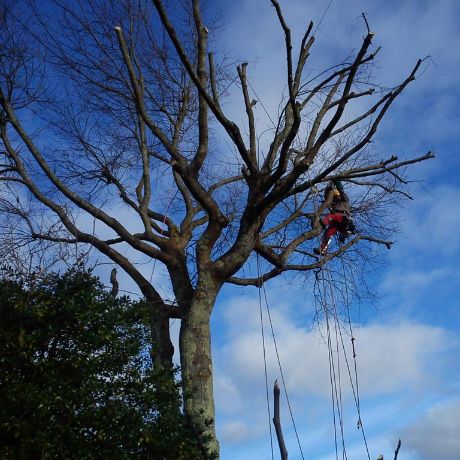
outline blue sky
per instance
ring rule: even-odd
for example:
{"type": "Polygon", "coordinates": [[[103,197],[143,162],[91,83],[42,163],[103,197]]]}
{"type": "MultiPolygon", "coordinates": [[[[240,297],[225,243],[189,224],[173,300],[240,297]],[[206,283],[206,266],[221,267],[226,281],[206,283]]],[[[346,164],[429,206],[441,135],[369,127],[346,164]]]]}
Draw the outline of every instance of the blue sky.
{"type": "MultiPolygon", "coordinates": [[[[362,417],[372,460],[382,453],[386,459],[393,457],[398,437],[403,440],[399,460],[451,460],[460,458],[460,442],[456,427],[460,426],[459,313],[460,200],[459,157],[460,131],[459,87],[460,37],[458,31],[460,4],[454,0],[346,1],[315,1],[291,0],[280,2],[298,43],[305,25],[311,19],[317,24],[328,9],[316,34],[317,40],[311,59],[312,72],[345,57],[358,46],[365,31],[361,15],[364,11],[375,34],[374,44],[382,45],[376,75],[384,84],[394,84],[406,76],[418,58],[430,56],[421,75],[398,100],[382,125],[375,144],[384,157],[394,153],[402,158],[421,155],[433,149],[437,159],[414,167],[410,178],[419,181],[411,186],[415,200],[406,202],[400,211],[401,230],[391,251],[382,254],[384,265],[368,275],[378,297],[378,302],[353,306],[362,417]]],[[[271,458],[263,366],[258,295],[255,289],[226,288],[220,297],[213,317],[213,347],[218,430],[223,460],[271,458]]],[[[314,307],[311,292],[280,279],[267,285],[267,294],[290,399],[305,459],[335,459],[335,453],[327,352],[321,329],[313,324],[314,307]]],[[[283,37],[269,1],[247,0],[222,4],[225,26],[222,45],[232,56],[249,62],[248,75],[264,107],[275,112],[283,89],[284,59],[281,44],[283,37]]],[[[348,457],[357,460],[367,458],[361,432],[356,429],[357,416],[348,379],[343,371],[342,382],[346,450],[348,457]]],[[[290,422],[285,400],[281,411],[290,459],[301,458],[290,422]]],[[[267,351],[270,388],[274,378],[280,379],[273,347],[268,336],[267,351]]],[[[237,117],[240,109],[238,101],[229,100],[226,109],[237,117]]],[[[268,123],[260,109],[258,122],[268,123]]],[[[275,459],[279,455],[275,444],[275,459]]]]}

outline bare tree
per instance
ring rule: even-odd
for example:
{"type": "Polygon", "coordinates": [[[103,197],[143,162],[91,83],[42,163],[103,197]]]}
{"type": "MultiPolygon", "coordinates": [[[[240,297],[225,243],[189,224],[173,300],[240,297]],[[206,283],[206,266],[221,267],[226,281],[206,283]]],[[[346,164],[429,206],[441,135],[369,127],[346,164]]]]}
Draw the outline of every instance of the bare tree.
{"type": "Polygon", "coordinates": [[[417,61],[403,82],[391,88],[378,87],[369,75],[378,49],[372,45],[374,35],[364,21],[366,36],[352,57],[306,81],[304,70],[315,39],[312,22],[307,26],[296,57],[293,53],[293,40],[278,1],[271,0],[286,55],[286,97],[281,96],[281,112],[272,115],[271,142],[264,147],[259,142],[263,127],[256,125],[256,100],[252,99],[246,62],[236,66],[236,84],[229,86],[230,69],[223,58],[217,59],[212,50],[213,23],[205,24],[198,0],[168,2],[168,9],[161,0],[91,0],[83,2],[64,0],[2,2],[0,63],[1,209],[9,228],[10,242],[20,237],[24,244],[41,243],[94,248],[128,273],[150,303],[152,316],[152,356],[158,366],[171,366],[173,350],[168,329],[171,317],[181,321],[179,347],[186,411],[195,427],[204,427],[209,439],[206,450],[219,454],[214,424],[210,318],[217,297],[225,283],[254,287],[284,273],[310,273],[330,260],[352,256],[359,265],[373,247],[391,244],[392,222],[386,217],[406,194],[405,167],[433,157],[431,153],[400,161],[394,154],[382,159],[372,149],[371,142],[391,104],[415,78],[423,61],[417,61]],[[359,234],[320,259],[312,251],[322,230],[318,219],[329,203],[320,199],[322,185],[334,179],[342,179],[352,196],[359,234]],[[172,301],[161,294],[161,286],[138,265],[139,256],[166,269],[174,297],[172,301]],[[227,117],[224,96],[233,89],[239,89],[246,113],[244,127],[227,117]],[[360,99],[365,109],[358,113],[353,101],[360,99]],[[254,260],[257,255],[263,262],[257,270],[254,260]]]}

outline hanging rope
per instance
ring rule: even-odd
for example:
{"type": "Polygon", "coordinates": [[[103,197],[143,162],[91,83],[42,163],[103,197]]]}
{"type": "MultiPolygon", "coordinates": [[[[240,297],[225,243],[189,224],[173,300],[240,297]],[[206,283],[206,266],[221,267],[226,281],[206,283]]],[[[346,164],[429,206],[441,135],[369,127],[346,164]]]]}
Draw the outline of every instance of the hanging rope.
{"type": "MultiPolygon", "coordinates": [[[[336,421],[336,410],[339,421],[342,443],[342,458],[347,459],[343,418],[342,389],[340,369],[340,360],[339,339],[343,353],[351,386],[356,408],[358,415],[358,429],[361,429],[362,434],[368,459],[370,460],[370,455],[367,441],[364,430],[361,414],[360,407],[357,364],[353,333],[349,307],[347,302],[347,309],[354,364],[354,381],[353,379],[340,323],[336,300],[334,293],[334,286],[332,274],[326,262],[322,268],[320,273],[325,273],[328,278],[321,276],[323,292],[321,301],[326,320],[328,349],[330,373],[332,405],[333,406],[334,434],[336,455],[338,459],[337,433],[336,421]],[[332,348],[331,332],[326,287],[326,282],[329,286],[330,299],[333,310],[335,336],[337,360],[337,373],[332,348]]],[[[315,191],[314,198],[314,209],[316,213],[318,208],[316,202],[318,191],[315,191]]],[[[342,262],[342,278],[345,279],[345,269],[342,262]]],[[[348,290],[345,282],[346,295],[348,300],[348,290]]]]}
{"type": "Polygon", "coordinates": [[[342,445],[342,455],[343,459],[347,459],[344,431],[343,416],[342,394],[341,381],[340,356],[339,347],[338,332],[338,328],[340,331],[340,325],[338,319],[338,313],[333,290],[332,277],[330,271],[327,269],[325,270],[329,277],[329,287],[331,299],[333,307],[333,311],[334,325],[336,346],[337,360],[338,389],[337,392],[337,384],[334,379],[336,401],[340,426],[342,445]]]}
{"type": "MultiPolygon", "coordinates": [[[[356,409],[357,409],[358,417],[357,427],[361,430],[368,458],[370,460],[370,454],[363,424],[360,407],[359,384],[358,380],[357,357],[355,346],[355,337],[354,337],[351,319],[348,296],[348,290],[345,283],[346,297],[346,301],[347,321],[348,321],[350,337],[352,349],[352,354],[354,365],[354,383],[352,376],[346,352],[342,333],[339,328],[342,347],[344,354],[354,398],[356,409]]],[[[342,260],[342,277],[345,278],[345,268],[342,260]]]]}
{"type": "Polygon", "coordinates": [[[265,287],[263,284],[263,290],[264,294],[267,313],[271,330],[275,351],[277,358],[278,365],[280,372],[283,388],[285,394],[290,416],[294,430],[297,442],[302,459],[304,459],[304,456],[300,441],[290,401],[288,394],[282,366],[277,344],[272,320],[267,297],[265,287]]]}
{"type": "Polygon", "coordinates": [[[253,92],[257,100],[261,105],[265,113],[271,122],[275,130],[277,127],[270,115],[268,111],[264,105],[262,101],[257,94],[255,90],[248,79],[247,78],[247,82],[249,86],[253,92]]]}
{"type": "MultiPolygon", "coordinates": [[[[304,460],[304,456],[299,437],[298,432],[289,398],[282,365],[280,357],[275,333],[267,296],[266,290],[264,285],[262,283],[262,289],[264,296],[265,304],[267,312],[267,316],[269,320],[272,338],[274,345],[275,351],[280,372],[283,389],[286,399],[290,415],[291,420],[294,430],[301,457],[304,460]]],[[[258,277],[260,277],[260,266],[259,257],[257,254],[257,267],[258,277]]],[[[259,302],[261,303],[260,291],[261,289],[259,286],[259,302]]],[[[267,385],[267,393],[268,391],[268,383],[267,385]]]]}
{"type": "MultiPolygon", "coordinates": [[[[361,416],[360,408],[357,365],[349,309],[347,309],[352,341],[355,378],[354,383],[352,377],[346,350],[344,344],[333,288],[332,276],[326,262],[321,270],[327,274],[330,279],[327,284],[325,276],[321,277],[323,285],[323,299],[322,306],[325,313],[327,336],[332,407],[334,426],[334,435],[336,458],[338,460],[337,417],[339,422],[342,448],[342,460],[348,460],[346,449],[344,427],[340,357],[339,342],[339,336],[349,376],[358,416],[358,428],[361,428],[368,458],[370,460],[370,456],[361,416]],[[332,343],[331,330],[327,300],[326,285],[329,284],[330,297],[333,308],[332,315],[334,319],[335,347],[336,361],[334,357],[334,352],[332,343]]],[[[262,285],[268,317],[282,382],[291,418],[300,452],[303,460],[304,456],[288,395],[272,321],[265,286],[262,285]]],[[[268,392],[268,382],[266,362],[266,355],[260,287],[259,288],[259,304],[262,335],[267,402],[270,430],[271,449],[273,459],[273,443],[270,419],[270,410],[268,392]]],[[[248,79],[248,84],[275,129],[276,125],[248,79]]],[[[316,190],[314,196],[314,204],[315,212],[317,211],[316,200],[318,191],[316,190]]],[[[331,0],[324,13],[320,23],[324,18],[333,0],[331,0]]],[[[258,277],[260,277],[259,258],[257,254],[257,265],[258,277]]]]}
{"type": "Polygon", "coordinates": [[[326,301],[326,285],[323,278],[323,291],[322,304],[325,315],[327,332],[328,359],[329,363],[329,374],[331,389],[331,397],[333,418],[334,434],[334,444],[335,448],[336,460],[338,460],[338,449],[337,432],[336,411],[334,394],[335,382],[334,362],[333,357],[330,331],[329,318],[329,314],[326,301]]]}
{"type": "MultiPolygon", "coordinates": [[[[370,460],[370,454],[361,415],[359,396],[358,373],[355,348],[349,308],[347,309],[354,363],[354,382],[352,375],[341,328],[338,318],[338,311],[334,293],[332,275],[326,263],[321,270],[328,275],[328,280],[323,276],[321,277],[323,285],[323,308],[325,312],[328,337],[328,343],[330,366],[331,384],[335,402],[333,400],[335,439],[336,437],[336,428],[335,407],[337,407],[337,412],[341,429],[343,456],[346,460],[345,438],[343,428],[343,413],[342,404],[340,374],[339,377],[339,389],[337,392],[337,385],[335,369],[335,363],[333,358],[330,333],[329,316],[325,283],[329,284],[330,297],[335,324],[336,338],[336,345],[338,368],[340,370],[339,351],[339,337],[349,377],[358,416],[358,427],[362,433],[368,459],[370,460]]],[[[337,449],[337,440],[336,443],[336,457],[338,456],[337,449]]],[[[342,276],[346,277],[344,271],[342,276]]]]}
{"type": "MultiPolygon", "coordinates": [[[[338,416],[340,412],[338,407],[336,411],[336,394],[337,385],[335,375],[335,364],[333,356],[331,334],[330,330],[329,315],[327,299],[327,291],[325,279],[322,272],[326,269],[326,263],[320,270],[322,285],[322,292],[320,291],[320,296],[322,308],[325,314],[327,338],[329,369],[329,374],[331,389],[331,397],[334,432],[334,443],[336,458],[338,460],[338,450],[337,427],[336,412],[338,416]]],[[[317,200],[318,190],[314,189],[314,198],[313,202],[315,214],[316,214],[318,209],[317,200]]],[[[320,233],[318,236],[318,242],[320,248],[321,246],[321,241],[322,237],[320,233]]],[[[343,436],[342,438],[342,446],[344,445],[343,436]]]]}
{"type": "MultiPolygon", "coordinates": [[[[271,418],[270,403],[269,394],[268,379],[267,364],[266,353],[265,338],[263,316],[262,302],[261,289],[260,285],[258,288],[259,308],[262,342],[263,349],[264,369],[265,383],[268,420],[270,439],[271,452],[272,460],[274,460],[274,456],[273,437],[271,425],[271,418]]],[[[257,268],[259,274],[259,260],[257,254],[257,268]]]]}

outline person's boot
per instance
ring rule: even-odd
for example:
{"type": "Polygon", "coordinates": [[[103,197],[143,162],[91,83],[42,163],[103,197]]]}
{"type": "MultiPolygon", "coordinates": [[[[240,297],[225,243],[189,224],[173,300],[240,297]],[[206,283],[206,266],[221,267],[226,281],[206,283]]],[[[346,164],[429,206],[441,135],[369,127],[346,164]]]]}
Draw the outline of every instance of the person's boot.
{"type": "Polygon", "coordinates": [[[315,248],[314,247],[313,251],[316,255],[325,256],[327,253],[325,249],[315,248]]]}
{"type": "Polygon", "coordinates": [[[316,255],[320,255],[323,256],[327,255],[327,249],[329,244],[329,240],[327,243],[322,242],[320,248],[314,248],[313,251],[316,255]]]}
{"type": "Polygon", "coordinates": [[[351,235],[353,235],[357,233],[356,230],[356,228],[352,219],[350,217],[347,227],[347,232],[351,235]]]}

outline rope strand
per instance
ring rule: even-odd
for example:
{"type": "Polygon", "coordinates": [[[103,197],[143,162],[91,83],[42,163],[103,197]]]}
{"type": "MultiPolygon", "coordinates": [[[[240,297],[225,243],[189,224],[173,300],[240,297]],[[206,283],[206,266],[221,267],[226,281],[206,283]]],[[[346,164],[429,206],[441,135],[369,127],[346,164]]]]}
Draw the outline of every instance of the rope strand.
{"type": "Polygon", "coordinates": [[[336,391],[337,404],[338,410],[341,433],[342,443],[342,456],[344,460],[348,459],[347,458],[344,435],[343,414],[342,395],[341,380],[340,359],[339,346],[338,335],[337,330],[339,326],[337,308],[334,295],[333,288],[332,277],[331,272],[328,270],[326,271],[329,276],[329,284],[330,294],[334,310],[333,312],[334,320],[334,325],[336,345],[337,360],[339,396],[336,391]]]}
{"type": "MultiPolygon", "coordinates": [[[[259,305],[259,309],[261,328],[262,344],[263,348],[264,370],[266,395],[266,397],[268,420],[270,439],[271,452],[272,460],[274,460],[274,456],[273,437],[271,425],[271,416],[269,395],[268,380],[267,363],[266,354],[265,337],[263,319],[262,298],[261,293],[261,289],[259,286],[258,291],[259,305]]],[[[257,254],[257,267],[259,273],[259,260],[257,254]]]]}
{"type": "Polygon", "coordinates": [[[290,415],[298,445],[301,455],[302,459],[304,459],[304,455],[302,449],[300,441],[290,402],[285,381],[284,374],[282,367],[275,335],[268,302],[265,286],[263,286],[263,289],[268,318],[271,329],[272,337],[281,377],[281,379],[290,415]]]}
{"type": "Polygon", "coordinates": [[[329,313],[327,309],[326,298],[326,286],[324,278],[322,276],[323,282],[323,307],[325,315],[327,332],[328,357],[329,361],[329,373],[331,389],[331,396],[333,417],[334,431],[334,442],[335,448],[336,460],[338,460],[338,452],[337,429],[336,412],[334,395],[335,381],[334,363],[332,351],[331,337],[330,332],[329,317],[329,313]]]}

